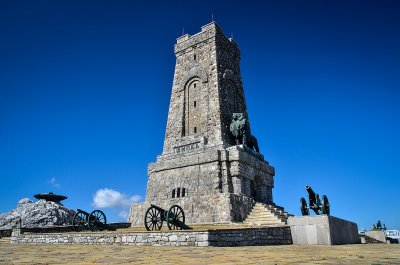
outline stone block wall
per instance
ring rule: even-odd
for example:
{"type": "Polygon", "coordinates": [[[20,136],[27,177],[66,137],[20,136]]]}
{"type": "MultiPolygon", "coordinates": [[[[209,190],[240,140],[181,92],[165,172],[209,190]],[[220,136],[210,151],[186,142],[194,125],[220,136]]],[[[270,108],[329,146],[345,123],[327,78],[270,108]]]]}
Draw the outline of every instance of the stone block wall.
{"type": "Polygon", "coordinates": [[[54,234],[24,234],[18,229],[14,229],[11,239],[11,244],[73,244],[96,245],[109,245],[113,244],[124,245],[147,246],[190,246],[199,247],[214,246],[218,247],[239,246],[272,245],[283,245],[292,244],[289,227],[271,227],[269,228],[229,229],[225,230],[191,231],[152,232],[130,233],[76,233],[54,234]]]}
{"type": "MultiPolygon", "coordinates": [[[[170,207],[176,204],[183,208],[185,215],[185,224],[199,224],[222,223],[228,223],[231,221],[230,210],[230,198],[223,194],[208,195],[206,201],[202,200],[202,197],[182,198],[177,198],[164,201],[157,201],[152,203],[166,210],[169,210],[170,207]]],[[[135,204],[131,206],[130,216],[128,221],[131,222],[132,226],[144,226],[144,221],[145,213],[150,206],[151,203],[147,202],[141,204],[135,204]]],[[[163,225],[167,225],[164,221],[163,225]]]]}
{"type": "Polygon", "coordinates": [[[209,246],[223,247],[240,246],[251,246],[274,245],[287,245],[292,244],[292,241],[290,229],[287,227],[271,227],[269,228],[257,228],[241,229],[219,230],[212,230],[208,231],[208,236],[209,246]]]}
{"type": "Polygon", "coordinates": [[[356,223],[345,220],[333,216],[321,215],[316,216],[288,217],[288,223],[291,229],[291,232],[294,244],[307,244],[311,245],[315,244],[320,245],[329,245],[352,244],[360,243],[359,242],[358,228],[356,223]]]}
{"type": "Polygon", "coordinates": [[[235,221],[238,222],[243,222],[250,213],[255,203],[255,201],[253,198],[241,195],[230,194],[230,219],[235,221]]]}
{"type": "Polygon", "coordinates": [[[229,129],[233,113],[242,112],[248,120],[247,110],[240,70],[240,50],[236,43],[224,35],[220,27],[213,22],[202,27],[202,31],[192,36],[187,34],[177,39],[175,47],[176,62],[164,144],[163,155],[173,154],[175,147],[183,146],[182,141],[186,141],[188,136],[196,135],[207,139],[205,149],[222,149],[235,144],[229,129]]]}
{"type": "Polygon", "coordinates": [[[155,163],[149,165],[149,177],[145,202],[140,204],[132,205],[129,220],[134,227],[143,225],[145,211],[153,204],[167,210],[173,205],[178,204],[184,209],[187,224],[242,222],[250,212],[255,202],[272,203],[273,178],[274,170],[260,155],[249,149],[237,145],[223,150],[199,151],[169,159],[161,159],[155,163]],[[181,195],[184,188],[184,196],[177,196],[178,188],[181,195]]]}
{"type": "Polygon", "coordinates": [[[185,35],[177,39],[174,49],[176,62],[164,142],[163,152],[154,163],[150,163],[148,169],[149,176],[145,203],[132,206],[129,220],[134,227],[143,223],[144,213],[152,203],[166,210],[174,204],[180,205],[185,211],[187,224],[240,222],[245,219],[255,201],[267,204],[273,203],[272,192],[274,185],[274,168],[265,160],[263,156],[244,146],[237,146],[230,129],[233,113],[244,113],[248,121],[248,116],[240,70],[240,51],[238,45],[231,39],[226,37],[214,21],[202,27],[200,32],[191,36],[185,35]]]}

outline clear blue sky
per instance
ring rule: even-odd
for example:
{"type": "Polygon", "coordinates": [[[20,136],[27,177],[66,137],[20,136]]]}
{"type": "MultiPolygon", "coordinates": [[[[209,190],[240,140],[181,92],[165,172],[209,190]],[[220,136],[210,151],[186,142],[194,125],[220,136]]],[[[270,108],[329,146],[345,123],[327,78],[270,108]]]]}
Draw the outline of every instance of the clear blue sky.
{"type": "Polygon", "coordinates": [[[291,213],[299,215],[299,197],[306,196],[305,185],[309,183],[318,193],[328,195],[332,206],[332,215],[357,222],[360,228],[369,229],[379,219],[390,228],[400,229],[400,175],[399,171],[400,145],[400,1],[290,1],[158,1],[0,1],[0,213],[14,209],[20,197],[33,198],[33,194],[50,191],[69,196],[64,205],[70,208],[94,209],[93,198],[97,190],[112,189],[116,199],[125,203],[111,203],[104,210],[111,221],[120,221],[120,213],[135,194],[145,197],[147,178],[147,163],[153,162],[162,150],[175,61],[173,45],[182,32],[193,34],[199,32],[201,26],[210,22],[212,14],[227,36],[232,34],[242,51],[241,70],[253,133],[258,137],[261,151],[276,170],[274,199],[291,213]]]}

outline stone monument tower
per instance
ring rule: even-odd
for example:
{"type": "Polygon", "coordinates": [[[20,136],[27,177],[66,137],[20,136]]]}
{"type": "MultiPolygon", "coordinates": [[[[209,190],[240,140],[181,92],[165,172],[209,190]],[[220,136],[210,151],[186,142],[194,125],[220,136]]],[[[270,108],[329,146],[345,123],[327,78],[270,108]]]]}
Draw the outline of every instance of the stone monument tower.
{"type": "Polygon", "coordinates": [[[243,222],[257,201],[267,205],[273,204],[272,191],[274,184],[274,168],[264,159],[263,155],[246,146],[237,142],[230,130],[233,114],[240,113],[247,121],[248,117],[240,70],[240,51],[238,45],[231,39],[227,38],[216,23],[212,22],[202,27],[200,32],[191,36],[187,34],[178,38],[175,45],[176,63],[171,96],[163,150],[154,163],[148,165],[148,179],[146,199],[144,203],[132,205],[129,220],[134,227],[143,225],[144,213],[151,203],[167,209],[176,203],[184,209],[187,224],[243,222]]]}

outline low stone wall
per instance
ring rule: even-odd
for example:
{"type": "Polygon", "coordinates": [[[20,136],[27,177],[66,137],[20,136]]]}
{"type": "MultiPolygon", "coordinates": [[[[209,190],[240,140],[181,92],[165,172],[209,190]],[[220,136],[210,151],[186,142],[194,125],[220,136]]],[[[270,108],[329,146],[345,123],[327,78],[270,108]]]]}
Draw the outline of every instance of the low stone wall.
{"type": "MultiPolygon", "coordinates": [[[[21,233],[30,233],[41,234],[58,233],[62,233],[75,232],[75,231],[72,225],[67,225],[63,226],[54,226],[36,227],[26,228],[24,227],[20,228],[21,233]]],[[[113,231],[117,229],[125,228],[129,228],[131,225],[131,223],[125,223],[119,222],[121,223],[111,223],[107,224],[107,226],[106,230],[113,231]]],[[[0,230],[0,237],[10,237],[12,233],[13,229],[9,229],[5,230],[0,230]]]]}
{"type": "Polygon", "coordinates": [[[292,244],[291,232],[289,227],[271,227],[267,228],[257,228],[237,229],[215,230],[208,230],[208,238],[209,246],[216,246],[220,247],[231,246],[249,246],[272,245],[287,245],[292,244]]]}
{"type": "Polygon", "coordinates": [[[272,227],[268,228],[229,229],[221,230],[191,231],[143,232],[121,233],[75,233],[53,234],[39,234],[21,233],[21,229],[14,229],[11,239],[11,244],[77,244],[98,245],[115,244],[126,245],[149,246],[196,246],[200,247],[209,246],[216,246],[220,247],[233,246],[275,245],[283,245],[292,244],[292,241],[289,227],[272,227]]]}

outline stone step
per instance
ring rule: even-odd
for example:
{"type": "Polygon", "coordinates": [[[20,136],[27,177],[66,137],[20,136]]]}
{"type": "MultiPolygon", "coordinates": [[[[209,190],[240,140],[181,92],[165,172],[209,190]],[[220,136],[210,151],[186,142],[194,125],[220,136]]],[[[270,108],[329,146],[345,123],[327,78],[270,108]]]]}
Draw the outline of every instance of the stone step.
{"type": "Polygon", "coordinates": [[[284,221],[277,219],[267,218],[269,219],[264,218],[266,219],[253,218],[249,218],[251,219],[246,219],[245,222],[254,222],[252,223],[256,222],[254,223],[267,222],[284,222],[284,221]]]}
{"type": "Polygon", "coordinates": [[[279,221],[283,220],[284,220],[284,219],[271,216],[267,217],[250,216],[249,216],[249,217],[245,219],[247,220],[281,220],[279,221]]]}
{"type": "Polygon", "coordinates": [[[249,216],[245,219],[260,219],[258,220],[262,219],[275,220],[279,220],[286,219],[288,218],[278,218],[275,216],[261,216],[251,215],[253,216],[249,216]]]}
{"type": "Polygon", "coordinates": [[[279,214],[269,213],[265,211],[266,212],[250,212],[252,213],[248,216],[270,216],[286,219],[289,217],[287,215],[279,214]]]}
{"type": "Polygon", "coordinates": [[[255,225],[259,226],[264,225],[287,225],[287,220],[290,215],[284,211],[283,207],[280,207],[276,205],[269,205],[260,203],[256,203],[252,210],[243,223],[249,225],[255,225]]]}
{"type": "Polygon", "coordinates": [[[276,223],[274,222],[282,223],[286,223],[286,222],[278,220],[264,220],[253,219],[249,220],[246,220],[245,223],[276,223]]]}
{"type": "Polygon", "coordinates": [[[268,210],[264,209],[264,211],[252,211],[251,214],[268,214],[276,216],[285,216],[287,217],[288,215],[284,213],[276,213],[275,211],[275,213],[268,210]]]}
{"type": "Polygon", "coordinates": [[[250,214],[258,215],[267,214],[274,216],[276,215],[272,212],[266,209],[263,211],[258,211],[260,212],[255,211],[254,213],[253,210],[250,214]]]}
{"type": "Polygon", "coordinates": [[[277,219],[273,220],[261,220],[252,219],[244,221],[246,223],[285,223],[282,221],[277,219]]]}
{"type": "MultiPolygon", "coordinates": [[[[264,217],[279,218],[280,218],[280,217],[272,214],[266,214],[262,213],[264,214],[252,214],[247,217],[251,217],[253,216],[257,217],[261,217],[259,218],[264,217]]],[[[288,218],[286,217],[282,217],[283,218],[288,218]]]]}
{"type": "Polygon", "coordinates": [[[243,224],[250,225],[286,225],[286,223],[280,222],[267,222],[269,223],[263,222],[246,222],[243,224]]]}
{"type": "Polygon", "coordinates": [[[274,213],[275,215],[279,214],[277,215],[288,215],[287,213],[283,212],[270,210],[266,208],[262,209],[253,209],[252,212],[256,213],[260,213],[267,212],[274,213]]]}

